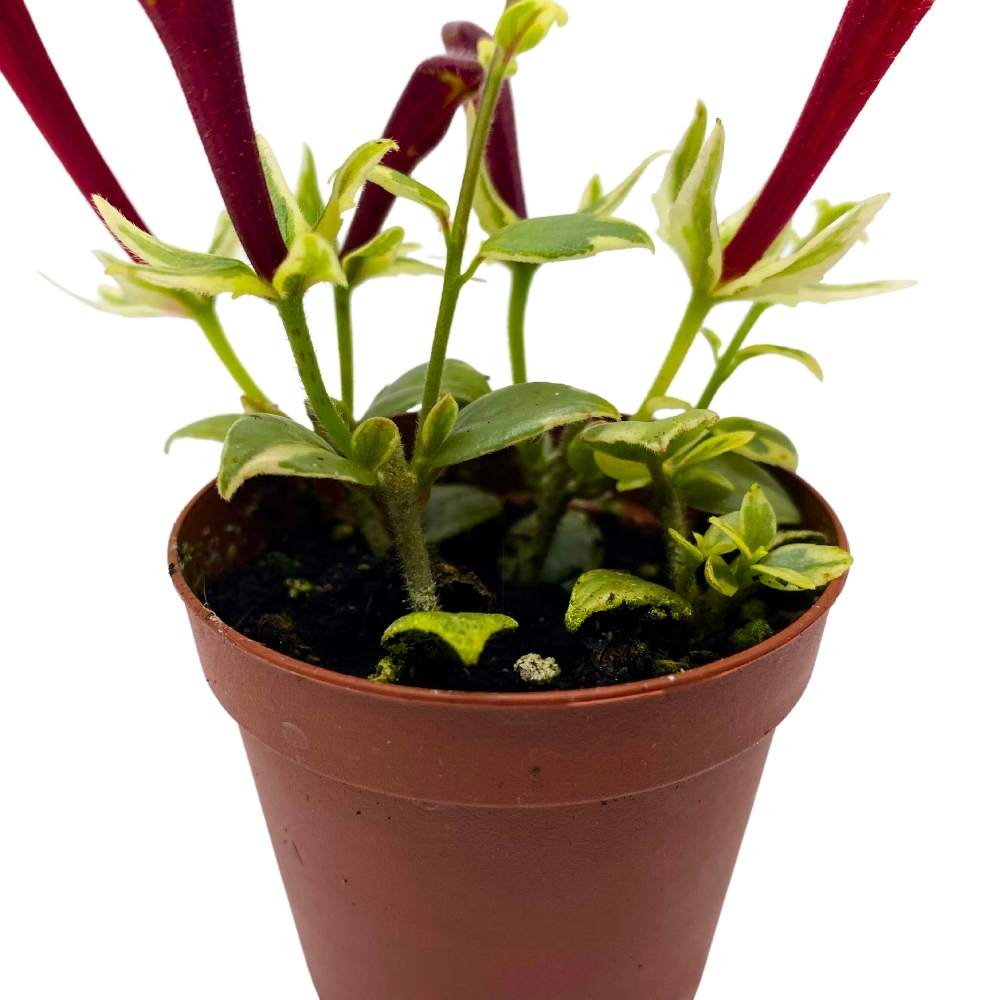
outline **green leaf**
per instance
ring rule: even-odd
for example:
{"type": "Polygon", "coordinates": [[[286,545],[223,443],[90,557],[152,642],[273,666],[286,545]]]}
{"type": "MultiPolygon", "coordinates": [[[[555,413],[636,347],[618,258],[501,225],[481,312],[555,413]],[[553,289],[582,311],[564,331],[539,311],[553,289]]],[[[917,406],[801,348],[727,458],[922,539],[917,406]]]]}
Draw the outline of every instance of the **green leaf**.
{"type": "Polygon", "coordinates": [[[606,194],[602,195],[598,192],[598,197],[590,205],[580,210],[601,217],[610,216],[625,200],[632,191],[650,165],[665,154],[665,151],[659,151],[652,154],[643,161],[622,183],[606,194]]]}
{"type": "Polygon", "coordinates": [[[226,293],[236,296],[250,294],[273,299],[274,294],[270,286],[257,277],[253,270],[239,260],[181,249],[162,242],[131,223],[100,196],[94,196],[93,203],[112,234],[125,246],[150,266],[116,261],[106,267],[108,275],[121,276],[157,287],[211,296],[226,293]]]}
{"type": "Polygon", "coordinates": [[[619,571],[596,569],[581,575],[573,589],[565,618],[567,631],[577,632],[592,615],[626,608],[644,610],[652,619],[670,619],[683,622],[692,620],[693,612],[691,604],[681,596],[661,585],[619,571]]]}
{"type": "Polygon", "coordinates": [[[722,432],[713,429],[711,434],[676,455],[670,463],[671,471],[675,472],[680,469],[707,461],[718,456],[744,448],[754,437],[754,431],[738,430],[722,432]]]}
{"type": "Polygon", "coordinates": [[[377,165],[370,172],[368,180],[394,196],[404,198],[423,206],[432,212],[438,220],[444,230],[449,229],[451,210],[446,200],[434,190],[405,174],[383,165],[377,165]]]}
{"type": "Polygon", "coordinates": [[[603,537],[599,528],[585,512],[577,510],[568,510],[560,520],[545,560],[541,575],[541,582],[551,584],[560,584],[584,572],[593,570],[600,566],[603,558],[603,537]]]}
{"type": "Polygon", "coordinates": [[[422,515],[423,530],[427,542],[436,546],[451,538],[463,534],[484,523],[499,517],[503,511],[503,503],[496,495],[474,486],[462,484],[440,484],[432,487],[429,499],[422,515]]]}
{"type": "Polygon", "coordinates": [[[593,418],[619,419],[618,411],[607,401],[596,395],[561,384],[537,382],[509,386],[482,396],[468,405],[460,414],[451,435],[432,461],[438,467],[454,465],[498,451],[538,436],[557,427],[593,418]]]}
{"type": "Polygon", "coordinates": [[[733,570],[720,555],[711,555],[705,563],[705,578],[709,585],[720,594],[727,597],[733,597],[740,589],[739,582],[733,570]]]}
{"type": "Polygon", "coordinates": [[[742,539],[741,532],[742,526],[740,510],[711,518],[705,534],[699,538],[698,543],[702,556],[706,559],[713,555],[727,555],[740,549],[740,545],[736,538],[742,539]]]}
{"type": "Polygon", "coordinates": [[[809,370],[818,380],[822,381],[824,376],[822,368],[814,356],[805,351],[777,345],[761,344],[745,348],[738,352],[734,360],[732,371],[753,358],[771,355],[783,357],[798,362],[809,370]]]}
{"type": "Polygon", "coordinates": [[[698,545],[694,544],[673,528],[669,528],[668,533],[675,543],[679,545],[684,553],[690,560],[694,566],[700,565],[705,561],[706,557],[705,553],[700,549],[698,545]]]}
{"type": "Polygon", "coordinates": [[[654,250],[651,239],[641,228],[623,220],[612,218],[600,218],[587,213],[534,218],[516,222],[494,233],[480,248],[480,255],[486,258],[510,262],[541,263],[587,258],[604,251],[639,248],[654,250]]]}
{"type": "Polygon", "coordinates": [[[518,623],[506,615],[473,613],[417,612],[398,619],[383,633],[382,642],[387,649],[411,641],[415,636],[430,636],[442,641],[454,652],[466,667],[472,667],[476,665],[488,641],[499,632],[518,628],[518,623]]]}
{"type": "Polygon", "coordinates": [[[748,561],[752,560],[754,554],[742,533],[742,516],[740,515],[736,521],[730,516],[720,518],[716,516],[710,518],[710,526],[718,531],[721,535],[725,536],[748,561]]]}
{"type": "MultiPolygon", "coordinates": [[[[379,392],[365,414],[365,418],[376,416],[395,416],[406,412],[421,402],[426,376],[427,364],[421,364],[406,372],[379,392]]],[[[490,392],[488,378],[463,361],[450,359],[445,362],[441,391],[452,395],[461,403],[472,402],[490,392]]]]}
{"type": "Polygon", "coordinates": [[[358,463],[373,472],[377,472],[401,446],[400,434],[395,422],[383,417],[375,417],[362,421],[354,431],[352,437],[352,456],[358,463]]]}
{"type": "Polygon", "coordinates": [[[287,247],[291,247],[298,239],[311,231],[311,227],[307,221],[294,194],[291,189],[270,146],[262,135],[257,135],[257,144],[266,183],[280,231],[287,247]]]}
{"type": "Polygon", "coordinates": [[[433,457],[442,447],[452,431],[459,415],[459,404],[449,392],[441,397],[428,414],[421,427],[417,453],[417,457],[422,461],[431,461],[433,457]]]}
{"type": "Polygon", "coordinates": [[[760,582],[774,589],[785,590],[807,590],[821,587],[843,575],[853,562],[850,554],[836,546],[793,543],[773,550],[752,568],[761,577],[760,582]]]}
{"type": "Polygon", "coordinates": [[[591,212],[594,207],[601,201],[604,196],[603,184],[599,175],[594,174],[588,182],[581,196],[577,211],[578,213],[591,212]]]}
{"type": "Polygon", "coordinates": [[[372,487],[376,481],[374,474],[363,466],[339,455],[319,435],[287,418],[275,415],[255,414],[243,416],[232,425],[225,440],[218,480],[218,490],[224,499],[229,500],[248,479],[261,475],[277,475],[340,480],[372,487]]]}
{"type": "Polygon", "coordinates": [[[550,0],[519,0],[508,6],[498,22],[494,35],[495,42],[512,58],[537,46],[545,37],[553,25],[564,26],[568,20],[568,14],[560,5],[550,0]]]}
{"type": "Polygon", "coordinates": [[[324,205],[313,152],[308,145],[304,145],[300,170],[296,187],[295,198],[304,217],[309,226],[314,227],[322,216],[324,205]]]}
{"type": "Polygon", "coordinates": [[[868,226],[888,200],[888,194],[882,194],[859,203],[786,255],[773,260],[764,260],[755,265],[744,275],[718,288],[714,293],[716,298],[755,299],[772,295],[795,293],[819,283],[824,276],[854,245],[865,237],[868,226]]]}
{"type": "MultiPolygon", "coordinates": [[[[520,220],[520,217],[499,193],[494,185],[487,169],[482,169],[479,173],[479,178],[474,196],[473,207],[482,229],[488,234],[492,234],[520,220]]],[[[477,117],[474,102],[470,101],[466,103],[467,138],[470,142],[475,129],[477,117]]]]}
{"type": "Polygon", "coordinates": [[[271,300],[277,297],[272,286],[263,281],[243,262],[221,258],[211,258],[209,263],[198,267],[186,268],[176,268],[134,264],[118,261],[108,265],[105,273],[117,279],[121,278],[170,291],[213,297],[223,294],[230,294],[235,298],[246,294],[271,300]]]}
{"type": "Polygon", "coordinates": [[[798,454],[793,442],[779,430],[765,423],[747,418],[737,417],[729,417],[720,421],[716,426],[717,432],[752,431],[754,435],[752,440],[738,450],[738,454],[757,462],[782,468],[794,472],[798,465],[798,454]]]}
{"type": "Polygon", "coordinates": [[[764,467],[740,455],[729,453],[696,466],[681,470],[673,480],[685,502],[696,509],[713,514],[722,514],[738,510],[746,491],[756,482],[762,486],[775,510],[779,524],[799,524],[801,517],[792,497],[778,479],[764,467]]]}
{"type": "Polygon", "coordinates": [[[715,197],[724,156],[724,132],[721,122],[717,122],[674,200],[668,196],[672,182],[668,166],[667,191],[663,187],[654,200],[660,214],[659,235],[681,258],[694,289],[704,292],[711,292],[720,277],[722,264],[722,248],[715,206],[715,197]]]}
{"type": "Polygon", "coordinates": [[[902,290],[915,286],[915,281],[885,280],[862,283],[848,284],[819,284],[803,287],[793,291],[753,295],[756,302],[794,306],[803,303],[815,303],[822,304],[868,297],[902,290]]]}
{"type": "Polygon", "coordinates": [[[205,440],[223,443],[228,432],[235,422],[242,418],[245,414],[225,414],[202,419],[189,424],[175,431],[165,442],[164,451],[168,453],[176,440],[184,439],[205,440]]]}
{"type": "Polygon", "coordinates": [[[700,331],[701,334],[708,343],[712,352],[713,359],[718,363],[723,347],[721,339],[714,331],[704,326],[700,331]]]}
{"type": "Polygon", "coordinates": [[[653,421],[629,420],[611,424],[601,424],[586,428],[581,434],[581,440],[599,453],[621,461],[646,465],[655,461],[664,461],[669,457],[672,447],[685,435],[706,431],[719,419],[712,411],[691,409],[669,418],[653,421]]]}
{"type": "Polygon", "coordinates": [[[662,227],[667,228],[670,214],[683,187],[694,167],[703,146],[707,132],[707,109],[703,102],[698,101],[692,120],[668,161],[663,180],[653,199],[662,227]]]}
{"type": "Polygon", "coordinates": [[[315,230],[330,242],[334,244],[342,226],[344,213],[354,207],[357,194],[369,177],[371,172],[388,153],[399,148],[393,139],[381,138],[363,144],[352,152],[333,176],[333,190],[315,230]]]}
{"type": "Polygon", "coordinates": [[[219,215],[208,250],[209,255],[237,258],[242,250],[241,244],[233,226],[231,219],[226,211],[222,211],[219,215]]]}
{"type": "Polygon", "coordinates": [[[442,269],[405,256],[416,249],[417,245],[404,242],[405,234],[401,227],[392,227],[379,233],[369,241],[351,252],[344,257],[343,264],[349,286],[354,289],[366,281],[399,274],[421,275],[426,274],[442,275],[442,269]]]}
{"type": "Polygon", "coordinates": [[[274,289],[283,297],[293,294],[298,294],[315,284],[325,282],[346,287],[347,281],[334,246],[318,233],[307,231],[295,237],[284,260],[274,275],[273,282],[274,289]]]}
{"type": "Polygon", "coordinates": [[[777,532],[777,521],[775,513],[762,488],[756,482],[744,496],[740,510],[740,533],[751,551],[770,548],[777,532]]]}

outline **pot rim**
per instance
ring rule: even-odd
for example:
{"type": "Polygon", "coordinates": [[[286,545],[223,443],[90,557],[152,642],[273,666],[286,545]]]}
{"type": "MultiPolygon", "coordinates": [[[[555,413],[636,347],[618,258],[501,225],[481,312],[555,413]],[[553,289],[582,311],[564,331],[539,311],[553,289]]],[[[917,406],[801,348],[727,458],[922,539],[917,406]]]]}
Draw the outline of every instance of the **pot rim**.
{"type": "MultiPolygon", "coordinates": [[[[845,587],[847,573],[827,586],[816,602],[797,620],[765,641],[749,649],[684,672],[651,679],[604,686],[566,690],[516,693],[459,691],[377,683],[330,669],[311,665],[276,651],[244,635],[221,620],[193,591],[180,568],[179,537],[188,515],[216,485],[214,480],[198,491],[181,512],[171,530],[168,549],[169,572],[174,586],[189,612],[214,627],[227,642],[279,670],[319,683],[341,688],[364,695],[416,702],[463,706],[542,708],[625,700],[642,696],[665,695],[672,690],[710,682],[745,667],[750,663],[787,645],[825,616],[845,587]]],[[[811,495],[828,519],[834,531],[836,545],[849,551],[849,544],[841,522],[826,500],[806,481],[794,473],[788,473],[798,488],[811,495]]]]}

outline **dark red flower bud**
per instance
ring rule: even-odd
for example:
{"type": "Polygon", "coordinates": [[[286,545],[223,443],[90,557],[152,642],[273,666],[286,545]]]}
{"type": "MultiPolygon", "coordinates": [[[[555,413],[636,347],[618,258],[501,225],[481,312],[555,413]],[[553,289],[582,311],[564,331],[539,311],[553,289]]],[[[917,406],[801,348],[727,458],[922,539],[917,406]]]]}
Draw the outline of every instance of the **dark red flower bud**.
{"type": "Polygon", "coordinates": [[[116,208],[131,222],[144,230],[148,229],[119,184],[87,130],[50,59],[23,0],[0,0],[0,69],[31,118],[89,204],[93,207],[92,197],[99,194],[116,208]]]}
{"type": "MultiPolygon", "coordinates": [[[[399,148],[387,154],[382,162],[386,166],[408,175],[443,139],[459,107],[477,91],[482,82],[483,72],[477,61],[447,56],[439,56],[423,61],[412,74],[383,131],[383,137],[395,140],[399,148]]],[[[380,231],[395,199],[392,195],[373,184],[365,184],[343,246],[343,252],[348,253],[366,243],[380,231]]]]}
{"type": "Polygon", "coordinates": [[[165,47],[183,91],[230,218],[253,267],[260,276],[270,281],[287,252],[272,206],[258,152],[243,76],[232,0],[139,0],[165,47]]]}
{"type": "MultiPolygon", "coordinates": [[[[522,220],[528,216],[521,172],[515,114],[510,81],[505,81],[502,87],[484,157],[486,169],[496,191],[522,220]]],[[[442,36],[447,52],[453,55],[463,55],[476,60],[480,40],[492,37],[486,30],[471,22],[450,22],[443,27],[442,36]]]]}
{"type": "Polygon", "coordinates": [[[783,153],[754,206],[725,250],[722,281],[732,280],[746,273],[760,258],[791,219],[914,30],[935,0],[850,0],[801,115],[783,153]]]}

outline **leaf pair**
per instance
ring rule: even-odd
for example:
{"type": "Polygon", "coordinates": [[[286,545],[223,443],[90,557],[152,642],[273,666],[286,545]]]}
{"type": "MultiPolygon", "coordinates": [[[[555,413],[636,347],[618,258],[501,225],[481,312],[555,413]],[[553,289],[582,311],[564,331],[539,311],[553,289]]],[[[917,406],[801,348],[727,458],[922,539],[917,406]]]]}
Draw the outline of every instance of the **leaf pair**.
{"type": "Polygon", "coordinates": [[[723,251],[753,207],[752,202],[720,224],[716,207],[716,194],[724,157],[724,128],[718,120],[707,139],[707,110],[699,101],[693,118],[670,158],[660,187],[653,199],[660,221],[659,236],[678,254],[686,269],[693,289],[713,301],[744,299],[769,304],[795,305],[801,302],[828,302],[879,294],[908,286],[903,282],[871,282],[852,285],[825,285],[821,279],[858,242],[864,239],[866,230],[889,197],[883,194],[856,204],[833,207],[821,202],[820,225],[787,252],[791,234],[787,229],[746,273],[729,281],[722,280],[723,251]]]}
{"type": "Polygon", "coordinates": [[[763,488],[755,483],[746,491],[739,510],[720,517],[710,518],[710,529],[703,535],[695,532],[693,543],[671,528],[670,535],[695,566],[703,566],[706,583],[727,598],[736,596],[757,581],[773,589],[798,591],[818,589],[842,575],[851,565],[852,557],[839,547],[822,544],[823,535],[808,531],[779,532],[777,515],[763,488]],[[735,559],[727,561],[726,556],[737,552],[735,559]]]}
{"type": "Polygon", "coordinates": [[[653,421],[629,421],[591,426],[579,435],[579,444],[592,450],[597,466],[623,490],[645,487],[661,472],[673,483],[683,501],[693,508],[718,514],[737,508],[744,493],[752,482],[761,481],[778,510],[783,523],[797,523],[799,515],[793,500],[779,480],[756,463],[762,463],[794,471],[797,464],[797,451],[788,437],[768,424],[744,418],[720,418],[710,411],[687,408],[675,416],[653,421]]]}

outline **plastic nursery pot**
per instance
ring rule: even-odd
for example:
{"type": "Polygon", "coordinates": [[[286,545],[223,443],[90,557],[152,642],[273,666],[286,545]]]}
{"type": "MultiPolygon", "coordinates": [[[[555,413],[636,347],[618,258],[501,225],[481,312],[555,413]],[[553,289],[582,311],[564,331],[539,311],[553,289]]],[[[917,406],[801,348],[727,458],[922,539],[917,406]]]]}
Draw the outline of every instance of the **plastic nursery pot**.
{"type": "MultiPolygon", "coordinates": [[[[240,728],[311,976],[322,1000],[690,1000],[696,992],[775,728],[800,698],[810,677],[828,612],[844,586],[839,580],[792,626],[749,651],[678,675],[609,687],[544,693],[475,694],[379,685],[305,664],[253,642],[219,621],[197,596],[201,580],[244,561],[266,538],[258,513],[259,479],[226,505],[211,486],[197,495],[176,522],[170,545],[171,573],[188,612],[206,679],[240,728]]],[[[836,515],[805,482],[787,477],[809,523],[847,547],[836,515]]]]}

